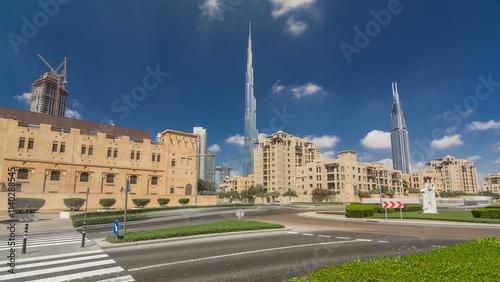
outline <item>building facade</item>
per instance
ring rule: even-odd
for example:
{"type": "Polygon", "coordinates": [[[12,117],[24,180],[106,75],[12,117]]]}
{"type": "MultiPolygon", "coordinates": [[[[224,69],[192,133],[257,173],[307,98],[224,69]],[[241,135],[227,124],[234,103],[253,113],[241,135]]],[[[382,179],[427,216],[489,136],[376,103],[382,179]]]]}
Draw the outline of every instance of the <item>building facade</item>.
{"type": "Polygon", "coordinates": [[[220,184],[220,190],[221,192],[225,192],[236,191],[241,194],[242,191],[246,190],[252,186],[254,185],[254,175],[255,174],[251,173],[246,177],[240,176],[226,177],[220,184]]]}
{"type": "Polygon", "coordinates": [[[430,173],[434,173],[437,175],[436,180],[436,186],[439,183],[441,191],[454,192],[463,192],[471,194],[474,194],[478,192],[478,188],[476,168],[471,161],[456,159],[450,156],[446,156],[445,158],[433,160],[426,166],[426,172],[430,173]]]}
{"type": "Polygon", "coordinates": [[[30,111],[38,113],[48,114],[63,117],[65,116],[65,111],[67,104],[67,99],[69,92],[65,88],[64,84],[61,84],[60,78],[51,73],[45,73],[42,77],[34,82],[32,86],[30,101],[30,111]]]}
{"type": "Polygon", "coordinates": [[[296,169],[320,158],[320,152],[317,148],[316,144],[280,131],[270,136],[260,140],[257,147],[255,147],[255,184],[261,184],[267,192],[275,191],[279,191],[283,192],[295,187],[296,169]]]}
{"type": "Polygon", "coordinates": [[[8,180],[7,169],[12,167],[16,168],[16,179],[17,197],[32,197],[45,198],[48,202],[44,208],[64,208],[61,198],[84,197],[88,187],[93,198],[111,197],[123,201],[124,194],[121,189],[128,179],[131,185],[131,198],[140,197],[152,198],[152,206],[157,204],[155,199],[159,197],[172,197],[172,204],[176,204],[175,197],[194,196],[196,173],[195,159],[197,135],[167,129],[161,133],[161,141],[151,142],[151,133],[146,131],[59,117],[0,107],[0,185],[2,193],[7,191],[8,180]]]}
{"type": "Polygon", "coordinates": [[[393,90],[393,100],[391,124],[391,142],[393,162],[393,168],[400,171],[405,174],[410,174],[410,153],[409,146],[408,131],[406,127],[405,116],[401,106],[401,103],[399,99],[399,95],[397,91],[397,84],[393,82],[392,86],[393,90]]]}
{"type": "Polygon", "coordinates": [[[485,175],[485,182],[483,186],[482,185],[483,191],[489,191],[495,193],[500,194],[500,173],[499,173],[495,175],[490,175],[489,173],[486,177],[485,175]]]}

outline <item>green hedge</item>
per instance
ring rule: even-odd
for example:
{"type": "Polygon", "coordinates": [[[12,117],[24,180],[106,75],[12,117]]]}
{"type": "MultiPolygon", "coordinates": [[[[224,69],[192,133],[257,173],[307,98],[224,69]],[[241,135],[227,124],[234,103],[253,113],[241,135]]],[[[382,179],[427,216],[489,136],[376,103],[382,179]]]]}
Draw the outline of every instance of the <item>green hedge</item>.
{"type": "MultiPolygon", "coordinates": [[[[96,225],[101,224],[112,223],[116,220],[120,221],[118,222],[123,222],[124,218],[122,212],[121,216],[115,216],[117,215],[112,216],[96,217],[84,219],[85,218],[82,218],[72,219],[73,227],[78,227],[83,226],[83,223],[85,219],[86,221],[88,226],[89,225],[96,225]]],[[[127,221],[131,221],[144,220],[152,218],[151,213],[144,213],[142,214],[130,214],[132,215],[127,214],[127,221]]]]}
{"type": "Polygon", "coordinates": [[[43,207],[46,201],[45,199],[33,198],[16,198],[15,201],[15,209],[17,213],[30,213],[38,211],[41,207],[43,207]]]}
{"type": "Polygon", "coordinates": [[[418,211],[422,212],[423,210],[423,206],[421,205],[405,205],[403,209],[403,212],[420,212],[418,211]]]}
{"type": "Polygon", "coordinates": [[[158,198],[157,201],[160,206],[164,206],[168,205],[168,204],[170,201],[170,199],[168,198],[158,198]]]}
{"type": "Polygon", "coordinates": [[[99,204],[104,208],[108,208],[112,206],[116,203],[116,199],[112,198],[104,198],[99,200],[99,204]]]}
{"type": "Polygon", "coordinates": [[[367,205],[359,204],[357,205],[352,205],[346,206],[346,212],[348,217],[353,218],[360,218],[373,216],[376,211],[378,210],[376,206],[374,205],[367,205]]]}
{"type": "Polygon", "coordinates": [[[66,207],[67,207],[71,210],[73,210],[77,211],[82,207],[86,200],[82,198],[65,198],[67,199],[63,199],[63,201],[66,207]]]}
{"type": "MultiPolygon", "coordinates": [[[[385,210],[382,205],[375,204],[377,205],[374,205],[377,210],[377,213],[385,213],[386,208],[385,210]]],[[[394,213],[396,209],[394,208],[387,208],[387,213],[394,213]]]]}
{"type": "Polygon", "coordinates": [[[136,199],[132,199],[132,202],[138,207],[142,208],[149,204],[149,203],[151,200],[152,199],[140,198],[134,198],[136,199]]]}
{"type": "Polygon", "coordinates": [[[178,201],[180,204],[185,205],[189,203],[190,199],[188,198],[180,198],[178,201]]]}
{"type": "Polygon", "coordinates": [[[496,208],[500,209],[500,205],[491,205],[484,207],[487,209],[496,209],[496,208]]]}
{"type": "Polygon", "coordinates": [[[471,211],[474,217],[477,218],[483,218],[500,219],[500,209],[498,208],[489,209],[485,208],[481,208],[483,209],[479,209],[473,210],[471,211]]]}

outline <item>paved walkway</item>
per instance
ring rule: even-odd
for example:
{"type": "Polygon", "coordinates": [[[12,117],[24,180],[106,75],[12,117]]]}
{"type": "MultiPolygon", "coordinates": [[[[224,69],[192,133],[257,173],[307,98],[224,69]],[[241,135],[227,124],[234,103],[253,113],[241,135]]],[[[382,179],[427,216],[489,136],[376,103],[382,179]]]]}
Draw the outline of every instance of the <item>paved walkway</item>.
{"type": "Polygon", "coordinates": [[[59,218],[60,214],[58,213],[53,213],[49,214],[40,214],[40,221],[22,222],[11,222],[9,215],[0,215],[0,235],[10,234],[10,231],[6,227],[13,223],[16,227],[16,234],[20,234],[24,233],[25,224],[29,224],[28,227],[29,232],[38,232],[57,231],[61,230],[74,229],[70,219],[63,219],[59,218]]]}

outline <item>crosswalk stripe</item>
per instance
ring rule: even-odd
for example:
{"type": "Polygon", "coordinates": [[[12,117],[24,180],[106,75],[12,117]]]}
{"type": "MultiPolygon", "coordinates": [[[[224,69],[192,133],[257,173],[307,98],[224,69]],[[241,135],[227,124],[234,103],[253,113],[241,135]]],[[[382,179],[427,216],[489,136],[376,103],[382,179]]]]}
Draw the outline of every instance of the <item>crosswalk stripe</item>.
{"type": "MultiPolygon", "coordinates": [[[[109,257],[107,254],[99,254],[101,255],[96,255],[83,257],[79,257],[68,259],[59,260],[43,262],[37,263],[25,264],[17,265],[15,270],[20,269],[34,268],[36,267],[53,265],[57,264],[61,264],[80,261],[94,259],[109,257]]],[[[0,271],[5,271],[11,268],[9,267],[2,267],[1,266],[0,271]]]]}
{"type": "MultiPolygon", "coordinates": [[[[89,267],[93,267],[116,263],[114,260],[110,259],[108,260],[99,261],[66,266],[53,268],[37,270],[33,271],[18,273],[15,274],[15,279],[20,278],[33,276],[38,275],[48,274],[52,273],[65,271],[85,268],[89,267]]],[[[2,275],[4,276],[0,276],[0,280],[6,280],[3,278],[14,278],[14,277],[7,275],[2,275]]],[[[50,281],[57,281],[55,280],[47,280],[50,281]]],[[[65,280],[61,280],[59,281],[63,281],[65,280]]]]}
{"type": "MultiPolygon", "coordinates": [[[[76,241],[72,241],[68,242],[63,242],[50,244],[46,244],[30,245],[28,242],[27,248],[30,247],[37,247],[52,246],[56,245],[73,244],[78,242],[76,241]]],[[[18,246],[13,249],[21,249],[22,247],[23,246],[18,246]]],[[[8,250],[11,248],[2,248],[1,250],[8,250]]],[[[87,240],[86,240],[86,242],[92,242],[87,240]]]]}
{"type": "Polygon", "coordinates": [[[99,282],[132,282],[136,280],[130,275],[126,275],[128,276],[124,276],[108,279],[96,281],[99,282]]]}
{"type": "MultiPolygon", "coordinates": [[[[16,263],[24,263],[28,262],[45,260],[58,259],[66,257],[72,257],[90,255],[101,253],[102,255],[103,251],[100,249],[98,250],[85,251],[79,252],[62,254],[45,256],[40,257],[24,258],[18,259],[17,258],[16,263]]],[[[4,265],[5,264],[9,262],[7,261],[0,261],[0,265],[4,265]]]]}
{"type": "MultiPolygon", "coordinates": [[[[78,237],[70,238],[55,238],[39,239],[32,239],[28,238],[27,241],[29,243],[44,243],[48,242],[65,241],[77,241],[82,239],[82,236],[78,237]]],[[[21,239],[22,240],[15,240],[17,246],[17,244],[21,244],[25,241],[21,239]]],[[[86,239],[88,239],[87,237],[86,239]]]]}
{"type": "MultiPolygon", "coordinates": [[[[113,268],[109,268],[91,271],[83,272],[55,277],[54,277],[43,279],[29,281],[32,282],[55,282],[70,281],[72,280],[86,278],[94,276],[101,275],[116,273],[124,271],[125,270],[121,267],[111,267],[113,268]]],[[[134,280],[127,280],[130,281],[136,281],[134,280]]]]}

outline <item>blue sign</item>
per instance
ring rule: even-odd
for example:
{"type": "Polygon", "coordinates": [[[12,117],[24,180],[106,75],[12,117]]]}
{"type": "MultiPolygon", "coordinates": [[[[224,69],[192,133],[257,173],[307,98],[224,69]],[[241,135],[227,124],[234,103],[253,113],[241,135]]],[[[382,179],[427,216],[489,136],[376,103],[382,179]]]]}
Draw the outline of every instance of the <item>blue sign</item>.
{"type": "Polygon", "coordinates": [[[114,221],[113,232],[116,237],[118,235],[119,227],[119,221],[117,220],[114,221]]]}

